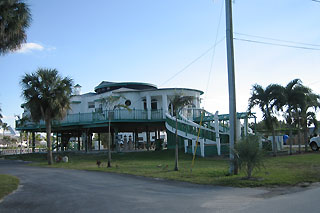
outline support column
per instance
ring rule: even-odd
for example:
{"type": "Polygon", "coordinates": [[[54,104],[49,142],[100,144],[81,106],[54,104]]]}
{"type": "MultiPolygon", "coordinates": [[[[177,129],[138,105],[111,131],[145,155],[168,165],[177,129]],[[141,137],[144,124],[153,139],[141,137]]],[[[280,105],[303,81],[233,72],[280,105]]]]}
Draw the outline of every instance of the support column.
{"type": "Polygon", "coordinates": [[[147,151],[149,151],[150,147],[150,133],[148,129],[148,127],[146,127],[146,131],[147,145],[147,151]]]}
{"type": "Polygon", "coordinates": [[[241,138],[241,124],[240,119],[237,119],[236,124],[236,141],[239,141],[241,138]]]}
{"type": "Polygon", "coordinates": [[[139,148],[138,145],[138,130],[135,130],[134,134],[134,138],[135,150],[138,148],[139,148]]]}
{"type": "Polygon", "coordinates": [[[89,146],[89,150],[92,151],[92,144],[93,146],[92,142],[92,138],[93,134],[91,133],[88,134],[89,139],[88,137],[89,146]]]}
{"type": "Polygon", "coordinates": [[[100,151],[101,143],[100,137],[100,133],[98,133],[98,146],[99,146],[98,150],[100,151]]]}
{"type": "Polygon", "coordinates": [[[195,153],[196,139],[192,139],[192,154],[196,154],[195,153]]]}
{"type": "Polygon", "coordinates": [[[54,133],[53,136],[53,140],[56,140],[56,145],[57,149],[56,147],[57,153],[59,150],[59,144],[58,137],[58,133],[56,133],[56,137],[54,139],[54,133]]]}
{"type": "Polygon", "coordinates": [[[248,118],[247,116],[244,120],[244,136],[247,136],[248,134],[248,118]]]}
{"type": "Polygon", "coordinates": [[[87,140],[87,136],[86,132],[83,132],[82,135],[82,147],[84,147],[86,153],[87,152],[88,152],[87,140]]]}
{"type": "Polygon", "coordinates": [[[204,139],[199,139],[200,145],[201,156],[204,157],[205,157],[204,148],[204,139]]]}
{"type": "Polygon", "coordinates": [[[128,136],[124,135],[123,142],[123,147],[124,151],[127,151],[128,149],[128,147],[127,144],[128,146],[127,141],[128,143],[127,137],[128,136]]]}
{"type": "Polygon", "coordinates": [[[187,153],[188,141],[188,139],[185,139],[184,141],[184,145],[185,153],[187,153]]]}
{"type": "Polygon", "coordinates": [[[219,121],[218,112],[217,110],[214,116],[215,128],[216,137],[217,149],[218,156],[219,155],[221,155],[221,147],[220,140],[219,127],[220,129],[219,125],[219,121]]]}
{"type": "Polygon", "coordinates": [[[168,111],[168,110],[167,95],[166,94],[162,94],[162,103],[163,115],[163,119],[166,119],[166,114],[168,111]]]}
{"type": "Polygon", "coordinates": [[[118,130],[116,127],[114,130],[114,141],[116,145],[116,151],[119,152],[120,152],[120,147],[118,139],[118,130]]]}
{"type": "Polygon", "coordinates": [[[78,135],[78,151],[82,150],[81,149],[80,144],[80,135],[78,135]]]}
{"type": "Polygon", "coordinates": [[[35,132],[32,132],[32,153],[36,152],[35,151],[35,132]]]}
{"type": "Polygon", "coordinates": [[[114,130],[111,130],[111,134],[110,132],[111,136],[111,150],[115,150],[115,146],[116,148],[115,143],[115,139],[114,134],[115,136],[114,130]]]}
{"type": "Polygon", "coordinates": [[[149,121],[151,118],[151,97],[152,96],[148,95],[146,97],[147,113],[147,117],[149,121]]]}

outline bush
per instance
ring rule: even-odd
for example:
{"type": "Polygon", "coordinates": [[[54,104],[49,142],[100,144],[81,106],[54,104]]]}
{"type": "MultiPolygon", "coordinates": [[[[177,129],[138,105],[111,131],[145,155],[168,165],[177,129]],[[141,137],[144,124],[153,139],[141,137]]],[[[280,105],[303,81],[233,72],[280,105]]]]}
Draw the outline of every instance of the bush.
{"type": "Polygon", "coordinates": [[[268,140],[266,141],[262,141],[262,146],[263,150],[268,151],[272,151],[272,142],[268,140]]]}
{"type": "Polygon", "coordinates": [[[155,151],[159,151],[163,150],[163,139],[156,139],[155,142],[155,151]]]}
{"type": "Polygon", "coordinates": [[[244,169],[249,180],[252,176],[252,172],[256,169],[259,170],[263,165],[264,154],[262,150],[259,149],[259,138],[256,136],[250,135],[244,138],[235,145],[235,159],[237,160],[240,170],[244,169]]]}

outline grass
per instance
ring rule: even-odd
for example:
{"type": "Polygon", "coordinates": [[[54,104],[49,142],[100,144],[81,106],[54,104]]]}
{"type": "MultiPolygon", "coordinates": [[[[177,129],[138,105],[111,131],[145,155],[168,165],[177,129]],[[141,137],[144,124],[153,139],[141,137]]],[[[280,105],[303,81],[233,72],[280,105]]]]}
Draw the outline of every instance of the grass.
{"type": "Polygon", "coordinates": [[[6,157],[12,159],[18,159],[32,161],[35,166],[55,167],[71,169],[87,170],[128,174],[157,178],[183,181],[200,184],[219,185],[241,187],[253,187],[268,186],[266,187],[295,185],[302,183],[320,182],[320,153],[312,153],[288,156],[270,157],[266,157],[265,162],[265,168],[254,172],[253,176],[257,178],[250,180],[246,180],[242,172],[236,176],[228,176],[228,172],[229,162],[227,158],[220,157],[210,158],[196,158],[195,164],[191,173],[191,168],[192,156],[180,153],[179,158],[179,172],[173,171],[174,165],[174,151],[162,151],[160,152],[146,152],[124,153],[112,154],[112,167],[107,169],[107,153],[102,153],[96,154],[64,153],[69,156],[69,163],[56,163],[50,166],[47,165],[46,154],[30,154],[6,157]],[[103,163],[99,169],[96,163],[97,159],[103,163]]]}
{"type": "Polygon", "coordinates": [[[1,199],[5,196],[9,194],[13,191],[16,190],[19,184],[19,179],[17,177],[9,175],[4,174],[0,174],[0,199],[1,199]]]}

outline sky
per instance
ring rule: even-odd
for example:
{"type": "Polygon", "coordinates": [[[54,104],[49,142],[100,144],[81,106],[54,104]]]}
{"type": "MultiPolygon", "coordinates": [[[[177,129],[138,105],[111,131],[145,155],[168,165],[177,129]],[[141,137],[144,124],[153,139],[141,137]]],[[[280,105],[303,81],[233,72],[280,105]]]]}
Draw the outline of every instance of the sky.
{"type": "MultiPolygon", "coordinates": [[[[225,18],[224,0],[95,0],[91,1],[77,0],[27,0],[32,16],[32,22],[27,31],[27,43],[19,50],[0,57],[0,105],[2,109],[3,121],[14,127],[14,115],[20,115],[23,111],[20,106],[24,101],[21,96],[22,90],[19,82],[25,74],[34,72],[39,68],[55,68],[64,76],[72,77],[74,83],[82,85],[82,93],[91,92],[102,81],[125,82],[123,81],[152,83],[161,88],[191,88],[204,91],[202,106],[210,112],[228,113],[228,81],[226,61],[225,18]]],[[[252,87],[256,83],[265,87],[273,82],[283,85],[296,78],[300,79],[316,93],[320,95],[320,3],[310,0],[233,0],[233,10],[236,92],[237,112],[246,111],[252,87]]],[[[258,118],[261,114],[256,107],[258,118]]]]}

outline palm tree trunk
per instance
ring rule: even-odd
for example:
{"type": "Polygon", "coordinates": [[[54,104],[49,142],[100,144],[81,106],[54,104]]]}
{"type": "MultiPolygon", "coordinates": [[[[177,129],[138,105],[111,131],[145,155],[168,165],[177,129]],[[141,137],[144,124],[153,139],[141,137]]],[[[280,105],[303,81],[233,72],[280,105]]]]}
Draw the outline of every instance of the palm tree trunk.
{"type": "Polygon", "coordinates": [[[46,122],[46,126],[47,140],[47,151],[48,165],[51,165],[53,162],[52,151],[51,136],[51,121],[50,119],[46,119],[45,124],[46,122]]]}
{"type": "Polygon", "coordinates": [[[177,131],[178,126],[177,117],[177,113],[176,116],[176,128],[175,132],[176,138],[175,136],[176,141],[175,154],[175,166],[174,171],[178,171],[178,129],[177,131]]]}
{"type": "Polygon", "coordinates": [[[272,129],[272,135],[273,143],[272,141],[273,145],[273,156],[276,157],[277,155],[277,144],[275,138],[275,131],[273,127],[272,129]]]}

